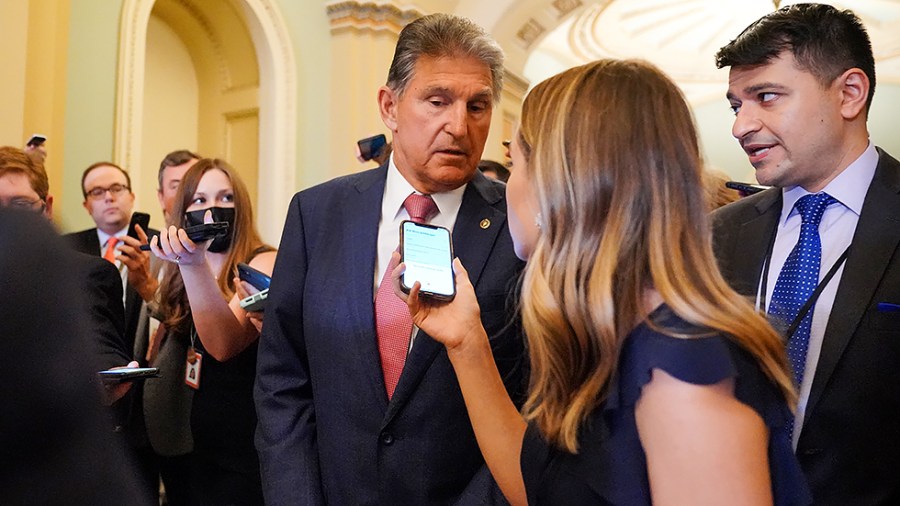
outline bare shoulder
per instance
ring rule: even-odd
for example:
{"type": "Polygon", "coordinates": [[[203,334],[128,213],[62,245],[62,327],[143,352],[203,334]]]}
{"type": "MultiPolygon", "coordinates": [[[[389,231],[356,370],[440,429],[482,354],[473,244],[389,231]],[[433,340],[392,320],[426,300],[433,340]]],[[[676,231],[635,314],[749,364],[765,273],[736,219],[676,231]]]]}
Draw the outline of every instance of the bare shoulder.
{"type": "Polygon", "coordinates": [[[635,409],[636,422],[640,441],[646,455],[652,495],[655,502],[678,504],[765,504],[771,501],[770,479],[768,465],[768,431],[761,417],[752,408],[735,399],[733,379],[728,378],[714,384],[702,385],[683,381],[659,369],[654,369],[651,381],[645,385],[635,409]],[[738,503],[734,502],[735,497],[742,498],[738,503]]]}
{"type": "Polygon", "coordinates": [[[270,251],[266,251],[258,254],[252,258],[248,264],[254,268],[270,275],[273,270],[277,254],[277,250],[270,251]]]}

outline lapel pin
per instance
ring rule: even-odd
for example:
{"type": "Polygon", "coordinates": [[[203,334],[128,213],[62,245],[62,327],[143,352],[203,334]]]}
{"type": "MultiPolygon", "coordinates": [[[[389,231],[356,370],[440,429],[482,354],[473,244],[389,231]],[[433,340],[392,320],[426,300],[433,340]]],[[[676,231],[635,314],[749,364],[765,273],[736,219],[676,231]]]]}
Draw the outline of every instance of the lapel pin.
{"type": "Polygon", "coordinates": [[[491,223],[489,219],[485,218],[486,219],[481,220],[480,225],[481,229],[486,229],[490,227],[491,223]]]}

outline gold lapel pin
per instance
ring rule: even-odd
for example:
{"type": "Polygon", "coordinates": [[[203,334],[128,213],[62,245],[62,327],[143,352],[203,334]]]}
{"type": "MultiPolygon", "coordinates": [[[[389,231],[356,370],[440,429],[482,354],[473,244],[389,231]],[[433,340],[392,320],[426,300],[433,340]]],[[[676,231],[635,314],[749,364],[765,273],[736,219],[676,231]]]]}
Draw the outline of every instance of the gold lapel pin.
{"type": "Polygon", "coordinates": [[[486,229],[490,227],[491,223],[489,219],[486,218],[482,220],[481,219],[480,226],[482,229],[486,229]]]}

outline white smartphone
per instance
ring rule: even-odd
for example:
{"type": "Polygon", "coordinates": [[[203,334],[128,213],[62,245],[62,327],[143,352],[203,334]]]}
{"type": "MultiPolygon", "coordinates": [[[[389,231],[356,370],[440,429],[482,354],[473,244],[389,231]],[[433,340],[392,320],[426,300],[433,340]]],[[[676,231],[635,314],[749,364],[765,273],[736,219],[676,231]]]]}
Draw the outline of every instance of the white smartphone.
{"type": "Polygon", "coordinates": [[[245,298],[240,301],[240,306],[247,311],[262,311],[264,308],[268,293],[268,288],[262,291],[245,298]]]}
{"type": "Polygon", "coordinates": [[[420,295],[450,302],[455,296],[455,278],[452,267],[453,253],[451,234],[447,228],[404,220],[400,227],[401,260],[407,266],[401,278],[401,289],[408,293],[417,280],[421,284],[420,295]]]}

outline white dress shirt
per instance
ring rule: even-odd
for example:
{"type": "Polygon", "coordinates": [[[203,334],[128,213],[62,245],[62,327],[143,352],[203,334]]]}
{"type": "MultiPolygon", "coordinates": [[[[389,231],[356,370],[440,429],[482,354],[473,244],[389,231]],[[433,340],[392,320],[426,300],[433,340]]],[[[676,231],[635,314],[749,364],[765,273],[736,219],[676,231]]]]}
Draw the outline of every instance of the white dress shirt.
{"type": "MultiPolygon", "coordinates": [[[[822,250],[819,278],[820,282],[851,243],[857,226],[863,203],[878,162],[878,154],[871,142],[863,153],[822,190],[838,200],[826,208],[819,226],[822,250]]],[[[809,396],[822,346],[823,338],[843,271],[843,264],[822,291],[814,306],[805,370],[800,390],[793,434],[793,444],[795,449],[801,431],[809,396]]],[[[794,206],[798,199],[810,193],[799,186],[783,189],[783,206],[771,255],[766,286],[766,301],[770,303],[778,276],[787,258],[799,239],[801,223],[801,216],[794,206]]]]}
{"type": "MultiPolygon", "coordinates": [[[[100,254],[101,258],[105,254],[108,244],[109,239],[112,237],[120,237],[126,235],[128,230],[127,226],[114,235],[110,235],[98,228],[96,229],[98,236],[100,247],[100,254]]],[[[124,304],[126,295],[125,294],[127,289],[128,269],[122,262],[117,259],[113,262],[119,271],[123,286],[123,304],[124,304]]]]}
{"type": "MultiPolygon", "coordinates": [[[[403,206],[405,199],[412,193],[418,193],[413,187],[402,175],[397,168],[391,155],[388,168],[379,224],[377,250],[378,254],[374,276],[374,293],[376,293],[379,285],[390,262],[391,254],[399,247],[399,229],[401,221],[409,219],[409,214],[403,206]]],[[[431,194],[439,212],[429,220],[430,224],[441,226],[452,231],[458,214],[464,192],[467,184],[448,192],[431,194]]],[[[414,325],[410,342],[410,350],[418,329],[414,325]]]]}

